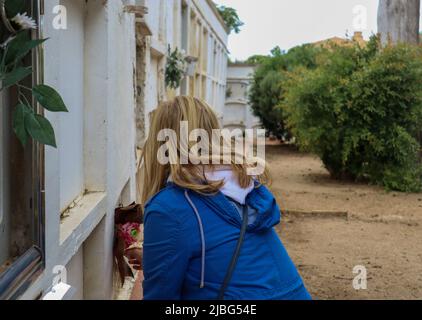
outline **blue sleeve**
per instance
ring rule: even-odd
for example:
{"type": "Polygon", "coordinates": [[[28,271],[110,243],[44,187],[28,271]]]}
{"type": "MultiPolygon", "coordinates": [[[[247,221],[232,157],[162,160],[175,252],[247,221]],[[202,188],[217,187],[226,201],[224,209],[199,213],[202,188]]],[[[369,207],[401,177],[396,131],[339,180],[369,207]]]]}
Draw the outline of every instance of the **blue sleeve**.
{"type": "Polygon", "coordinates": [[[143,260],[144,278],[143,286],[144,294],[144,300],[180,300],[182,295],[182,289],[190,258],[189,242],[186,239],[187,235],[184,231],[178,216],[176,212],[172,212],[163,208],[161,205],[159,210],[155,205],[154,208],[147,208],[145,213],[144,230],[143,260]]]}

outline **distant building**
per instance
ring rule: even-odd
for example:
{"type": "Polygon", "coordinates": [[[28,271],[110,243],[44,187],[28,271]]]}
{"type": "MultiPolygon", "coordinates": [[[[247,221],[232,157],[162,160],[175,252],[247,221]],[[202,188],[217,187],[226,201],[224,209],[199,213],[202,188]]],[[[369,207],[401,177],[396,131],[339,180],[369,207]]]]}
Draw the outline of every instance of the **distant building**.
{"type": "Polygon", "coordinates": [[[256,66],[254,65],[243,63],[231,63],[228,68],[227,85],[226,98],[223,121],[224,128],[233,129],[240,129],[243,131],[246,129],[254,129],[261,128],[260,119],[254,116],[249,102],[249,91],[253,78],[254,71],[256,66]]]}
{"type": "Polygon", "coordinates": [[[362,32],[355,32],[352,38],[350,39],[337,37],[333,37],[325,40],[323,40],[313,43],[313,45],[322,47],[327,48],[331,47],[332,45],[343,46],[348,46],[352,45],[356,43],[362,47],[366,46],[367,42],[365,41],[363,37],[362,32]]]}

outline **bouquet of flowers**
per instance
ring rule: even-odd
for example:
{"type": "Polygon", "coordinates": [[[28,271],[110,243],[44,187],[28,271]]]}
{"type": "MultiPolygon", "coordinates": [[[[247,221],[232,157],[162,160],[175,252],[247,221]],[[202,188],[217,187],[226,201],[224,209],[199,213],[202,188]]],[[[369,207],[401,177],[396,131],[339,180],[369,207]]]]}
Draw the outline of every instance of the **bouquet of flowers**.
{"type": "Polygon", "coordinates": [[[120,207],[115,210],[115,232],[114,253],[115,261],[117,265],[120,277],[121,283],[123,285],[126,277],[135,277],[132,269],[139,270],[142,268],[142,236],[141,227],[143,223],[143,218],[141,206],[139,204],[133,203],[126,207],[120,207]]]}
{"type": "Polygon", "coordinates": [[[117,225],[117,227],[118,237],[124,240],[126,250],[131,248],[132,247],[137,246],[141,246],[141,235],[140,230],[141,224],[137,223],[129,222],[122,225],[117,225]]]}
{"type": "Polygon", "coordinates": [[[169,45],[168,50],[167,63],[165,73],[165,80],[166,86],[170,88],[175,89],[179,88],[182,80],[185,75],[187,67],[186,54],[184,50],[180,50],[177,48],[172,51],[169,45]]]}

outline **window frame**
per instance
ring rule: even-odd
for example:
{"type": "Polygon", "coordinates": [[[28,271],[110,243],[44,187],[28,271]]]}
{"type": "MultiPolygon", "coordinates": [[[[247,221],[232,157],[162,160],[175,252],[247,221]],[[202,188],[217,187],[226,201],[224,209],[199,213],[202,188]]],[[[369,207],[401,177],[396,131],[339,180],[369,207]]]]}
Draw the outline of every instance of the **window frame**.
{"type": "MultiPolygon", "coordinates": [[[[45,203],[44,146],[36,142],[33,142],[32,149],[32,175],[31,210],[27,213],[32,215],[33,219],[33,238],[32,240],[33,246],[30,248],[7,268],[4,272],[0,274],[0,300],[11,299],[9,300],[19,299],[31,285],[35,282],[45,269],[45,203]]],[[[43,83],[44,62],[43,59],[43,48],[40,46],[32,52],[32,65],[34,70],[32,82],[33,86],[39,83],[43,83]]],[[[31,0],[31,10],[32,16],[36,19],[38,27],[42,25],[43,9],[43,0],[31,0]]],[[[42,115],[43,111],[33,98],[32,102],[36,112],[42,115]]],[[[40,27],[33,31],[33,37],[42,38],[42,32],[40,27]]]]}

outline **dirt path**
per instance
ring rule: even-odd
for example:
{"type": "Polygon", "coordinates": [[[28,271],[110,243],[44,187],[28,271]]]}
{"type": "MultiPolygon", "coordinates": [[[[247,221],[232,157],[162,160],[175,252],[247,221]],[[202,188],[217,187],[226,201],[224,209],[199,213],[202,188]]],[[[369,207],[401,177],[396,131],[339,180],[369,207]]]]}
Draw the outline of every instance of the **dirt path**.
{"type": "Polygon", "coordinates": [[[311,293],[319,299],[422,299],[422,194],[388,193],[377,187],[331,180],[318,158],[284,147],[272,146],[267,148],[267,156],[274,182],[271,188],[277,197],[282,209],[297,211],[347,211],[350,218],[334,217],[322,218],[311,214],[301,217],[294,215],[287,215],[278,230],[291,256],[297,265],[311,293]],[[358,265],[366,266],[368,273],[368,289],[358,291],[353,288],[352,283],[354,277],[353,268],[358,265]]]}

